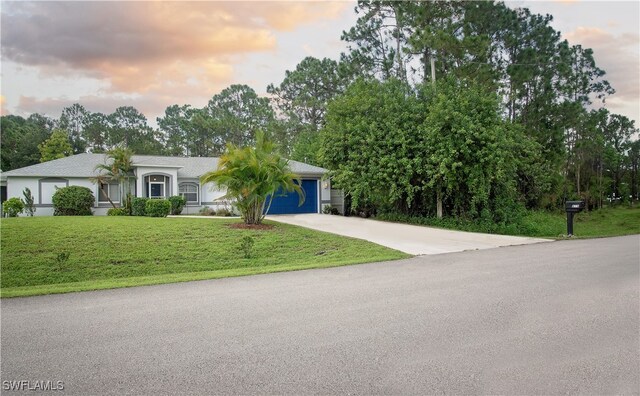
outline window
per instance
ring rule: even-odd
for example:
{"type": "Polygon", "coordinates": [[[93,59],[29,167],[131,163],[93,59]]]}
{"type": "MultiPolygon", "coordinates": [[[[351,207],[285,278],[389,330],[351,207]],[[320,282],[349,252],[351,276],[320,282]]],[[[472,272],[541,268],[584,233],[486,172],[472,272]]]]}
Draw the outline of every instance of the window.
{"type": "Polygon", "coordinates": [[[167,192],[170,191],[170,178],[166,176],[162,175],[151,175],[145,177],[145,196],[154,199],[162,199],[168,196],[167,192]]]}
{"type": "Polygon", "coordinates": [[[179,195],[185,198],[187,204],[198,204],[198,185],[194,183],[182,183],[179,187],[179,195]]]}
{"type": "Polygon", "coordinates": [[[100,185],[98,193],[98,202],[107,202],[110,200],[107,198],[111,198],[111,201],[116,202],[120,202],[120,192],[118,184],[110,184],[104,183],[100,185]]]}
{"type": "Polygon", "coordinates": [[[65,179],[49,178],[44,179],[39,179],[39,188],[40,192],[39,197],[39,204],[52,205],[52,197],[56,190],[60,188],[68,187],[68,181],[65,179]]]}

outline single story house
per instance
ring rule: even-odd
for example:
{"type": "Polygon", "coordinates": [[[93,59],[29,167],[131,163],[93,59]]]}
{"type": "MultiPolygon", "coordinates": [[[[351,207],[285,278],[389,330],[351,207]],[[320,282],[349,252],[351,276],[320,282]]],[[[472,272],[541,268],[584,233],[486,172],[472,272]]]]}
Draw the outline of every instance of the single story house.
{"type": "MultiPolygon", "coordinates": [[[[116,184],[104,185],[102,189],[90,180],[98,174],[95,169],[98,164],[104,164],[110,162],[105,154],[83,153],[1,173],[0,183],[8,198],[17,197],[22,199],[24,188],[30,188],[36,208],[36,215],[53,215],[52,197],[57,188],[73,185],[88,187],[95,195],[94,214],[103,216],[111,206],[103,190],[107,192],[110,199],[118,205],[123,194],[123,186],[116,184]]],[[[218,157],[178,157],[133,155],[134,177],[129,190],[135,197],[164,198],[179,194],[185,198],[187,203],[182,214],[197,214],[200,209],[207,206],[216,209],[222,206],[229,206],[230,202],[220,199],[225,195],[225,191],[210,183],[202,185],[199,180],[200,176],[209,171],[217,169],[218,157]]],[[[326,169],[295,161],[290,161],[289,165],[292,171],[300,177],[306,197],[305,201],[300,207],[297,193],[275,197],[268,214],[321,213],[323,207],[330,204],[331,192],[329,180],[323,178],[327,172],[326,169]]]]}

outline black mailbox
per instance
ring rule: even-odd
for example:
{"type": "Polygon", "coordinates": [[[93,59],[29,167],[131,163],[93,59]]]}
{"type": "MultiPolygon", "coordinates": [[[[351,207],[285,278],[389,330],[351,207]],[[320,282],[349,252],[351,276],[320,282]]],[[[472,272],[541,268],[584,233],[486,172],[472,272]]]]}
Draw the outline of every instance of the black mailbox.
{"type": "Polygon", "coordinates": [[[566,201],[565,205],[565,209],[567,213],[567,235],[572,237],[573,233],[573,217],[575,213],[578,213],[585,209],[585,201],[566,201]]]}

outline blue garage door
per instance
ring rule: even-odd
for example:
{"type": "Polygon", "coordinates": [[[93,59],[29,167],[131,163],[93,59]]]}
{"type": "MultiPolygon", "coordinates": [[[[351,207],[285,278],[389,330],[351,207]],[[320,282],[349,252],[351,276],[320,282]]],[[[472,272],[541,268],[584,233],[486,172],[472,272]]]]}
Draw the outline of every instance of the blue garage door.
{"type": "Polygon", "coordinates": [[[302,179],[302,188],[305,193],[305,200],[301,206],[298,206],[299,202],[299,195],[295,192],[288,193],[284,195],[277,193],[267,214],[288,214],[311,213],[317,213],[317,180],[310,180],[302,179]]]}

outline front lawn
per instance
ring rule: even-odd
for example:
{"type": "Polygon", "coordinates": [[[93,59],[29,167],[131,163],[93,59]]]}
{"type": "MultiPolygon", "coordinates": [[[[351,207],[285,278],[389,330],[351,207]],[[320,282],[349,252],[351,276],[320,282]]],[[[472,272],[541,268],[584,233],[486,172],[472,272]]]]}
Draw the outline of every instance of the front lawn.
{"type": "Polygon", "coordinates": [[[5,297],[23,296],[124,287],[206,279],[313,268],[320,268],[404,258],[409,255],[368,242],[273,222],[267,222],[275,227],[271,230],[247,230],[230,228],[229,224],[241,222],[237,219],[148,218],[142,217],[42,217],[1,219],[1,263],[0,296],[5,297]],[[250,258],[245,258],[240,246],[244,236],[251,236],[255,241],[250,258]]]}

